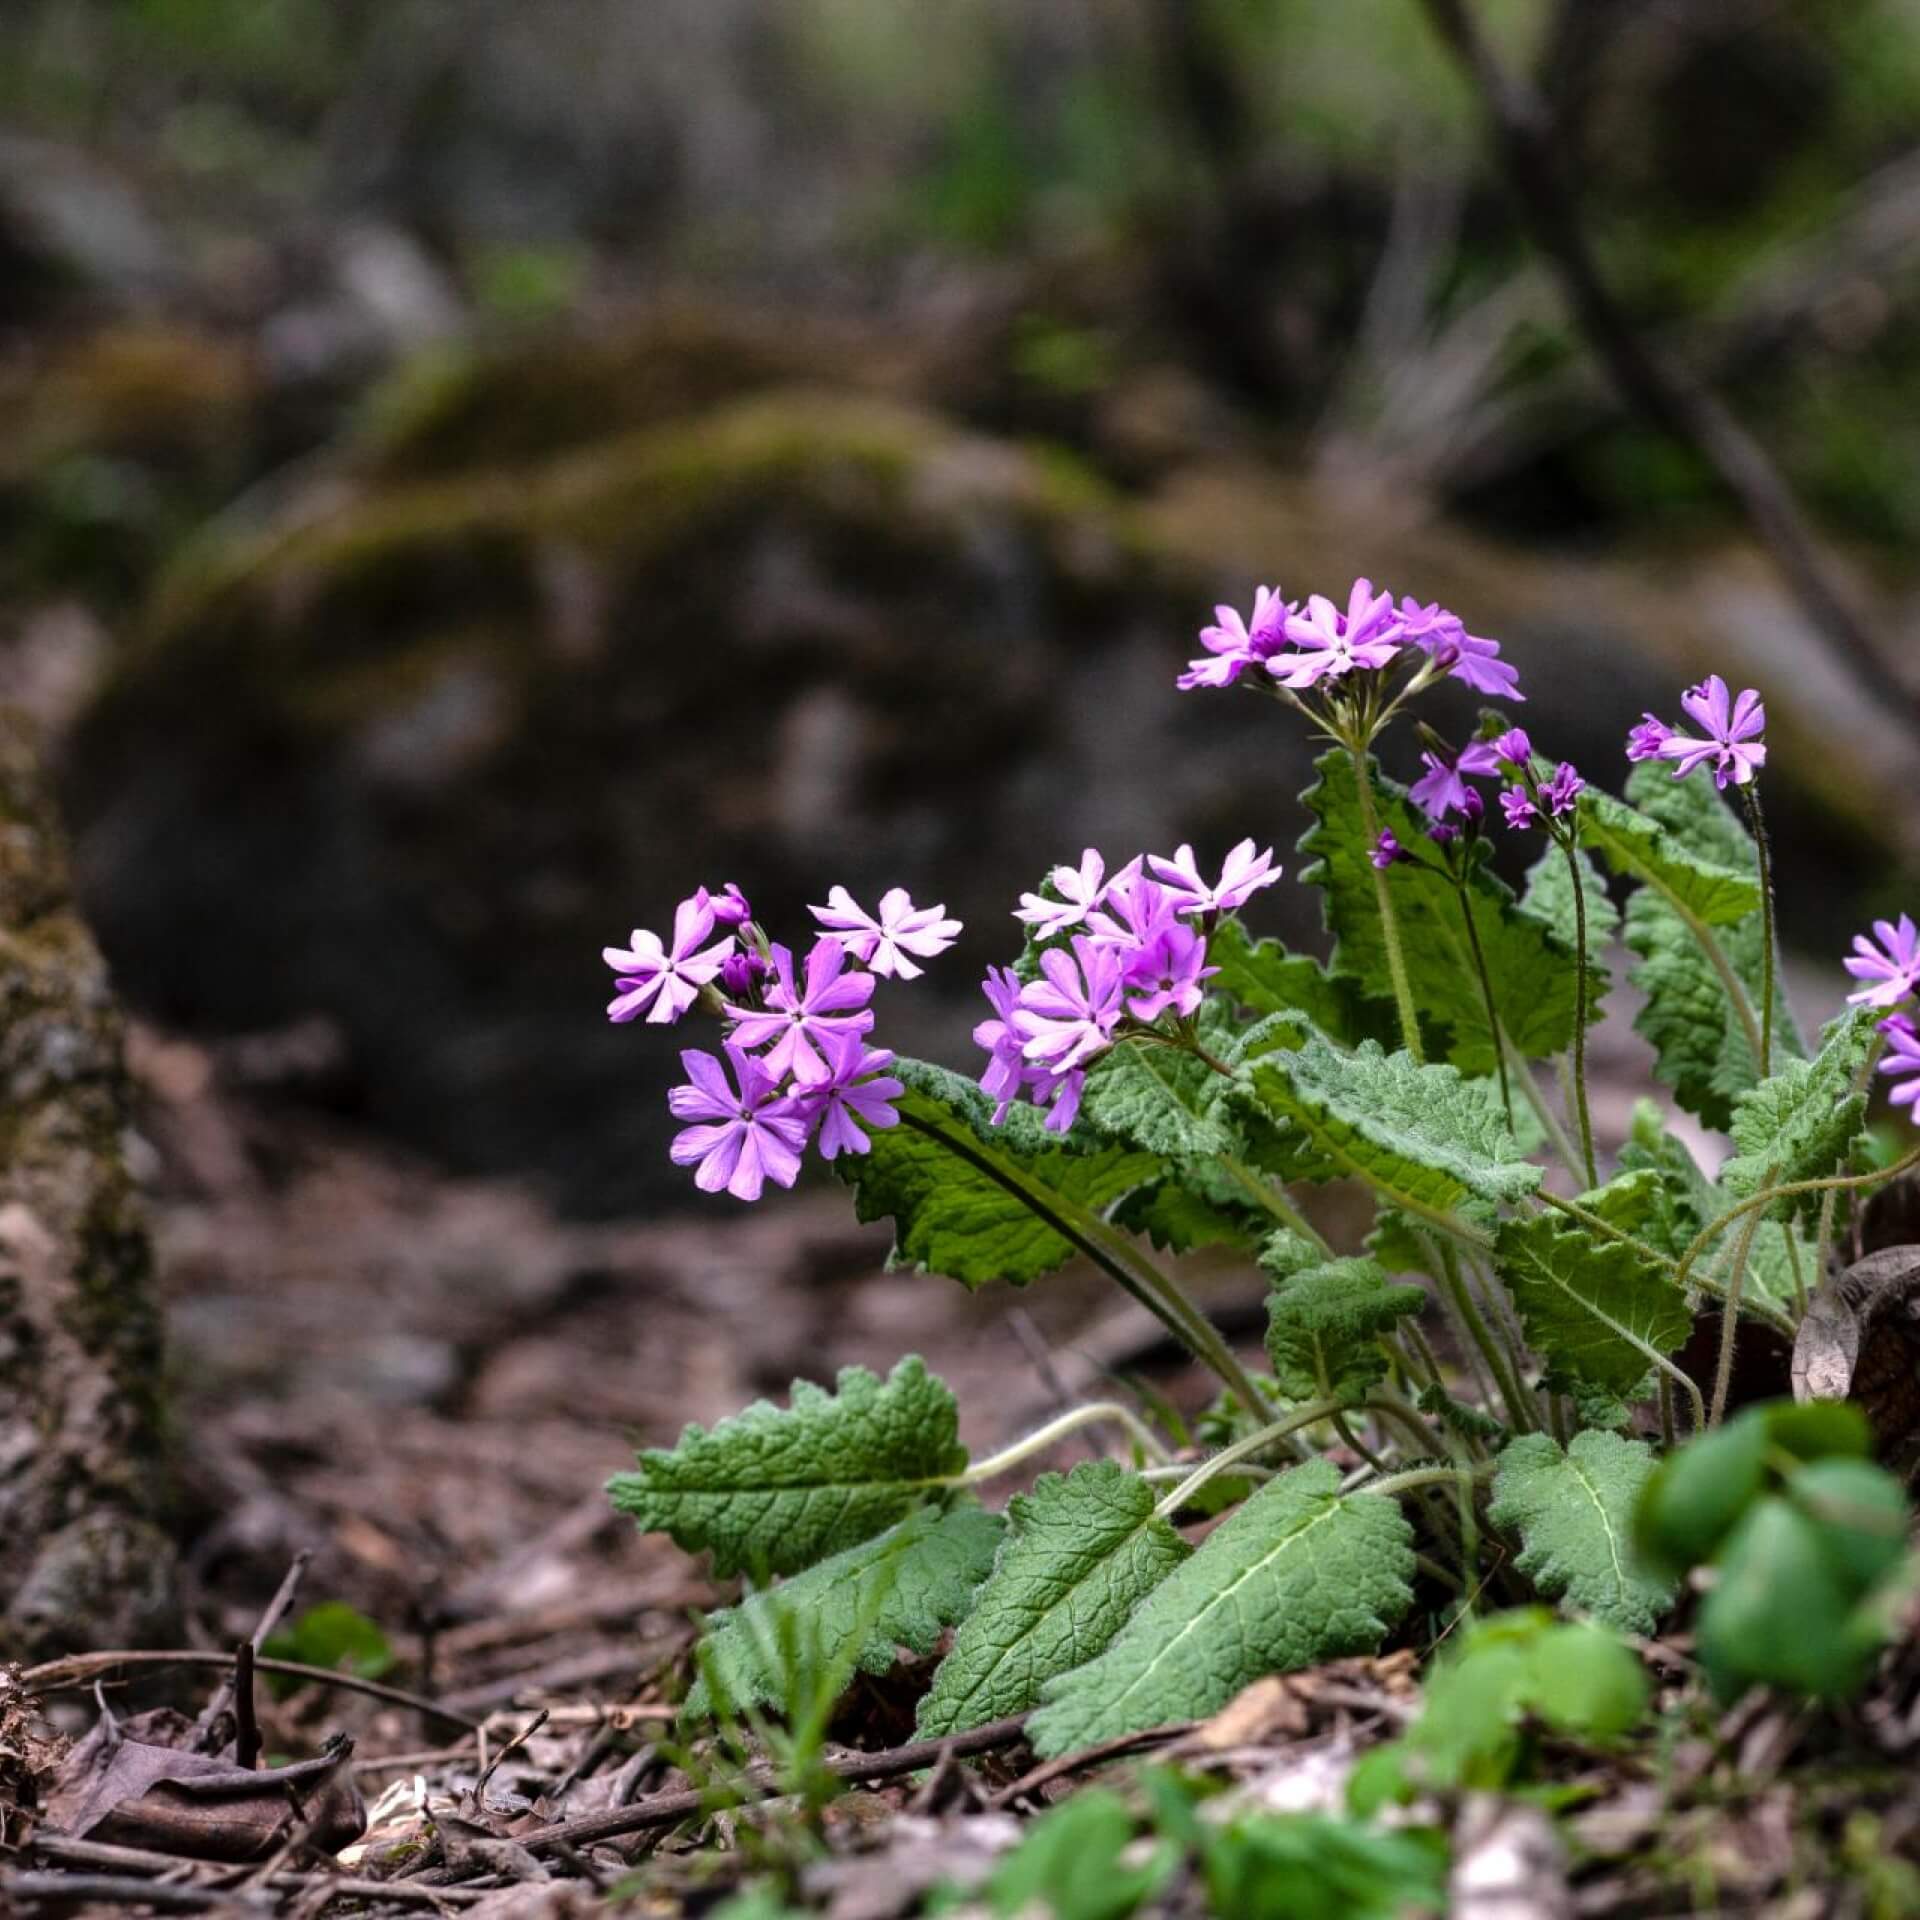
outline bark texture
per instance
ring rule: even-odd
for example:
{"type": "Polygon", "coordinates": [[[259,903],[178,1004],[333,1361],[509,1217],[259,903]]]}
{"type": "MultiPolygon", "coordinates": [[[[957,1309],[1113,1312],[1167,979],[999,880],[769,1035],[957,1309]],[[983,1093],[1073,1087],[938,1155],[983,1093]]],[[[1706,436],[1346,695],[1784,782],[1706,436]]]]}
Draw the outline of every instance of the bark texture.
{"type": "Polygon", "coordinates": [[[0,1657],[30,1658],[86,1646],[151,1644],[174,1624],[175,1550],[159,1522],[163,1509],[160,1318],[151,1284],[150,1248],[122,1150],[131,1111],[120,1015],[98,950],[72,904],[64,842],[39,772],[32,728],[18,716],[0,709],[0,1657]]]}

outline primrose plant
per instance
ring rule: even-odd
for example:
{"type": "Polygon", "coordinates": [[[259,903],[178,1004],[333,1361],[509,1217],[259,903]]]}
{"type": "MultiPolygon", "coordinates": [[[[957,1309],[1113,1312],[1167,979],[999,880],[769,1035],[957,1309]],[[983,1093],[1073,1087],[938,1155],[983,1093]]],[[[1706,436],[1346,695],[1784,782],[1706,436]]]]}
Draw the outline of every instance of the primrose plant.
{"type": "MultiPolygon", "coordinates": [[[[694,1700],[775,1705],[790,1692],[772,1622],[799,1610],[829,1657],[876,1671],[951,1640],[919,1709],[930,1736],[1030,1710],[1029,1737],[1046,1754],[1213,1710],[1257,1676],[1377,1648],[1415,1608],[1442,1609],[1483,1588],[1629,1632],[1651,1632],[1676,1603],[1686,1568],[1673,1554],[1634,1557],[1634,1513],[1663,1453],[1724,1426],[1742,1328],[1791,1337],[1828,1265],[1843,1207],[1917,1158],[1868,1167],[1862,1125],[1876,1065],[1906,1107],[1920,1106],[1920,934],[1905,916],[1854,943],[1852,1008],[1809,1042],[1779,994],[1760,775],[1767,757],[1761,699],[1714,676],[1681,696],[1682,727],[1648,715],[1627,740],[1625,798],[1605,793],[1496,710],[1465,740],[1446,740],[1421,716],[1421,696],[1447,677],[1507,704],[1523,700],[1515,668],[1452,614],[1359,581],[1343,605],[1260,590],[1249,617],[1222,606],[1179,688],[1259,694],[1324,743],[1300,848],[1333,941],[1326,964],[1248,933],[1240,914],[1283,879],[1271,851],[1246,838],[1216,868],[1193,851],[1056,865],[1013,911],[1023,946],[987,975],[973,1076],[875,1046],[877,993],[909,989],[961,927],[895,888],[871,912],[833,886],[804,947],[775,941],[734,885],[680,902],[669,940],[644,930],[608,952],[615,1022],[711,1020],[718,1048],[686,1050],[672,1154],[702,1188],[750,1201],[794,1181],[810,1146],[851,1186],[860,1219],[893,1219],[898,1265],[1023,1286],[1078,1256],[1103,1271],[1219,1379],[1205,1457],[1182,1457],[1139,1410],[1108,1401],[1074,1408],[1005,1452],[969,1461],[951,1392],[911,1357],[883,1380],[857,1367],[649,1452],[611,1488],[620,1507],[751,1589],[710,1623],[694,1700]],[[1630,952],[1642,1033],[1670,1103],[1731,1140],[1710,1173],[1643,1101],[1623,1144],[1597,1141],[1587,1094],[1586,1033],[1603,1015],[1615,939],[1630,952]],[[1270,1282],[1265,1368],[1247,1367],[1168,1264],[1200,1246],[1240,1251],[1270,1282]],[[1128,1457],[1047,1473],[993,1512],[978,1491],[1098,1422],[1122,1435],[1128,1457]],[[1301,1209],[1302,1189],[1339,1180],[1371,1194],[1365,1244],[1334,1247],[1301,1209]],[[1494,869],[1502,836],[1539,849],[1518,893],[1494,869]],[[1398,722],[1418,771],[1404,786],[1375,757],[1398,722]],[[1677,1359],[1704,1319],[1713,1373],[1698,1380],[1677,1359]],[[1226,1512],[1196,1547],[1177,1523],[1226,1512]]],[[[1699,1561],[1725,1552],[1723,1533],[1700,1529],[1699,1561]]]]}

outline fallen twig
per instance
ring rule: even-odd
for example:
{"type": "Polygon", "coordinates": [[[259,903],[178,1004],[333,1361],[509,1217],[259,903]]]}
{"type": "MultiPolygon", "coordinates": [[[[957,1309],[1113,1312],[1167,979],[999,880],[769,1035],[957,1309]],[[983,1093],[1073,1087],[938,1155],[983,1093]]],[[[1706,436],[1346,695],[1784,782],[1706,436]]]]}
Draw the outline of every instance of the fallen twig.
{"type": "Polygon", "coordinates": [[[1001,1810],[1052,1782],[1108,1760],[1177,1740],[1192,1731],[1197,1722],[1187,1721],[1117,1737],[1085,1750],[1051,1759],[990,1797],[986,1804],[989,1810],[1001,1810]]]}
{"type": "MultiPolygon", "coordinates": [[[[235,1666],[237,1657],[231,1652],[181,1649],[153,1651],[116,1650],[69,1656],[31,1668],[22,1677],[23,1683],[40,1692],[60,1692],[84,1685],[121,1666],[235,1666]]],[[[480,1722],[465,1714],[420,1695],[340,1671],[285,1660],[255,1658],[256,1670],[299,1678],[364,1695],[433,1716],[468,1731],[476,1731],[480,1722]]]]}
{"type": "MultiPolygon", "coordinates": [[[[303,1549],[295,1555],[280,1584],[262,1612],[250,1640],[251,1653],[257,1657],[292,1605],[312,1556],[310,1549],[303,1549]]],[[[196,1751],[213,1752],[226,1742],[219,1737],[219,1721],[233,1704],[238,1675],[230,1673],[219,1685],[208,1705],[196,1721],[196,1751]]]]}

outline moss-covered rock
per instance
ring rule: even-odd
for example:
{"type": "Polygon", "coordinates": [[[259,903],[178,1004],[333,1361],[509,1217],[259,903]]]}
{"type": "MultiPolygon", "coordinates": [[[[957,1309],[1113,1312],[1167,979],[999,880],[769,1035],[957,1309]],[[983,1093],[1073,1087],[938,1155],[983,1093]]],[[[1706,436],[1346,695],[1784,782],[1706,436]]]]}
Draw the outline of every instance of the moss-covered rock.
{"type": "Polygon", "coordinates": [[[0,1607],[0,1658],[92,1645],[138,1645],[168,1628],[175,1600],[173,1550],[156,1521],[164,1503],[159,1330],[146,1235],[121,1149],[130,1114],[119,1013],[102,962],[68,895],[64,844],[41,784],[30,734],[14,717],[0,712],[0,1165],[0,1607]]]}

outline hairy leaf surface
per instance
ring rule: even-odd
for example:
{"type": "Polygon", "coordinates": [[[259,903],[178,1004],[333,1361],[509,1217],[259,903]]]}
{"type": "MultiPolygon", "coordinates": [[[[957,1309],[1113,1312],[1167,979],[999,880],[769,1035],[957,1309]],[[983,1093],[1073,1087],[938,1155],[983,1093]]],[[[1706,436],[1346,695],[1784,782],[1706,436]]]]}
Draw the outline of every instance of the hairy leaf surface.
{"type": "Polygon", "coordinates": [[[1267,1349],[1278,1385],[1289,1398],[1301,1401],[1332,1397],[1354,1405],[1385,1375],[1387,1361],[1379,1343],[1403,1317],[1419,1312],[1427,1296],[1417,1285],[1391,1283],[1377,1261],[1367,1258],[1335,1259],[1299,1269],[1292,1256],[1294,1236],[1288,1234],[1281,1259],[1269,1267],[1277,1282],[1268,1299],[1267,1349]]]}
{"type": "MultiPolygon", "coordinates": [[[[1628,905],[1623,938],[1641,960],[1631,977],[1646,999],[1634,1027],[1656,1050],[1656,1076],[1673,1089],[1678,1104],[1721,1131],[1730,1125],[1733,1101],[1760,1077],[1744,1023],[1686,919],[1653,887],[1642,886],[1628,905]]],[[[1672,842],[1705,862],[1739,872],[1755,872],[1754,848],[1743,827],[1704,778],[1674,782],[1665,770],[1650,763],[1636,768],[1627,785],[1628,798],[1665,830],[1672,842]]],[[[1755,1013],[1760,1006],[1764,951],[1763,916],[1755,912],[1711,931],[1755,1013]]],[[[1776,1007],[1775,1048],[1790,1057],[1806,1051],[1783,999],[1776,1007]]]]}
{"type": "Polygon", "coordinates": [[[1146,1482],[1111,1461],[1077,1466],[1069,1475],[1046,1474],[1008,1504],[1009,1527],[989,1582],[982,1588],[919,1709],[918,1732],[923,1738],[951,1733],[1026,1710],[1037,1702],[1043,1683],[1102,1654],[1140,1602],[1191,1550],[1168,1522],[1154,1515],[1155,1492],[1146,1482]]]}
{"type": "MultiPolygon", "coordinates": [[[[1794,1061],[1738,1098],[1731,1127],[1737,1154],[1722,1170],[1722,1187],[1733,1202],[1749,1197],[1766,1185],[1821,1178],[1833,1173],[1847,1156],[1863,1124],[1868,1097],[1859,1082],[1875,1037],[1875,1009],[1856,1008],[1832,1023],[1814,1060],[1794,1061]]],[[[1822,1197],[1817,1193],[1776,1200],[1768,1210],[1771,1219],[1788,1220],[1801,1211],[1818,1212],[1822,1197]]]]}
{"type": "Polygon", "coordinates": [[[1625,1244],[1559,1225],[1552,1215],[1503,1221],[1497,1236],[1495,1263],[1520,1312],[1530,1344],[1556,1369],[1610,1394],[1632,1396],[1646,1377],[1652,1354],[1669,1355],[1685,1342],[1693,1324],[1684,1296],[1662,1269],[1625,1244]]]}
{"type": "Polygon", "coordinates": [[[1644,1442],[1599,1430],[1577,1433],[1565,1450],[1547,1434],[1530,1434],[1515,1440],[1500,1454],[1489,1513],[1496,1524],[1517,1529],[1523,1546],[1515,1565],[1541,1592],[1626,1633],[1650,1634],[1673,1599],[1674,1583],[1647,1572],[1636,1560],[1631,1543],[1633,1511],[1641,1491],[1657,1464],[1651,1448],[1644,1442]]]}
{"type": "MultiPolygon", "coordinates": [[[[1446,1032],[1446,1058],[1472,1074],[1494,1071],[1496,1052],[1459,894],[1451,880],[1424,862],[1396,866],[1387,873],[1415,1004],[1423,1020],[1446,1032]]],[[[1576,986],[1571,949],[1545,920],[1521,908],[1509,886],[1481,866],[1469,878],[1466,893],[1502,1025],[1516,1045],[1531,1058],[1552,1056],[1571,1044],[1576,1006],[1576,986]]],[[[1387,999],[1391,983],[1370,855],[1373,843],[1362,816],[1352,762],[1337,750],[1316,762],[1319,780],[1302,798],[1317,820],[1300,847],[1318,857],[1300,878],[1325,890],[1327,924],[1336,937],[1333,970],[1357,977],[1368,996],[1387,999]]],[[[1425,819],[1407,802],[1405,788],[1374,773],[1376,823],[1409,848],[1424,846],[1425,819]]],[[[1592,979],[1590,1017],[1597,1019],[1607,980],[1603,974],[1592,979]]]]}
{"type": "Polygon", "coordinates": [[[1214,1112],[1221,1075],[1194,1054],[1137,1039],[1121,1041],[1089,1067],[1082,1095],[1081,1122],[1121,1144],[1169,1158],[1199,1157],[1233,1151],[1237,1143],[1233,1130],[1214,1112]]]}
{"type": "Polygon", "coordinates": [[[665,1531],[688,1553],[711,1548],[716,1575],[793,1573],[880,1532],[905,1516],[928,1492],[965,1470],[968,1455],[958,1441],[958,1413],[951,1391],[914,1355],[901,1360],[885,1382],[859,1366],[842,1370],[833,1395],[806,1381],[794,1381],[787,1410],[761,1400],[709,1430],[690,1423],[674,1448],[644,1451],[636,1471],[615,1476],[608,1487],[615,1506],[634,1517],[642,1529],[665,1531]]]}
{"type": "Polygon", "coordinates": [[[1313,1179],[1353,1174],[1370,1180],[1394,1201],[1418,1211],[1448,1211],[1470,1195],[1493,1202],[1515,1201],[1540,1185],[1541,1169],[1526,1160],[1505,1125],[1497,1095],[1489,1082],[1465,1080],[1452,1066],[1417,1066],[1405,1052],[1386,1056],[1374,1042],[1346,1054],[1316,1035],[1297,1051],[1266,1056],[1244,1071],[1247,1085],[1264,1109],[1288,1128],[1285,1144],[1307,1149],[1293,1170],[1313,1179]]]}
{"type": "Polygon", "coordinates": [[[1396,1501],[1362,1493],[1340,1497],[1338,1468],[1324,1459],[1290,1470],[1261,1487],[1148,1595],[1104,1655],[1048,1683],[1027,1731],[1038,1753],[1054,1756],[1125,1733],[1214,1712],[1254,1679],[1377,1648],[1411,1601],[1412,1531],[1396,1501]]]}
{"type": "MultiPolygon", "coordinates": [[[[1578,919],[1572,881],[1565,854],[1551,844],[1529,870],[1521,902],[1522,910],[1546,923],[1571,954],[1577,943],[1578,919]]],[[[1619,928],[1620,914],[1590,858],[1582,852],[1577,857],[1580,863],[1587,930],[1587,950],[1592,976],[1604,981],[1603,964],[1608,946],[1619,928]]]]}
{"type": "MultiPolygon", "coordinates": [[[[1657,816],[1589,786],[1578,799],[1581,844],[1599,853],[1614,872],[1650,885],[1709,927],[1733,924],[1760,910],[1761,894],[1749,843],[1745,853],[1730,836],[1720,836],[1729,858],[1721,858],[1700,849],[1709,843],[1704,832],[1683,837],[1657,816]]],[[[1674,783],[1669,772],[1658,771],[1646,777],[1635,776],[1641,795],[1658,778],[1670,789],[1674,783]]],[[[1684,784],[1707,787],[1704,780],[1684,784]]]]}
{"type": "MultiPolygon", "coordinates": [[[[971,1502],[921,1509],[884,1533],[822,1561],[805,1572],[709,1618],[702,1663],[731,1703],[783,1706],[797,1687],[825,1670],[888,1672],[899,1646],[921,1655],[931,1652],[942,1632],[966,1616],[976,1591],[990,1575],[1003,1528],[1003,1519],[971,1502]]],[[[711,1711],[716,1701],[705,1674],[685,1703],[690,1717],[711,1711]]]]}
{"type": "Polygon", "coordinates": [[[1017,1104],[999,1129],[991,1124],[992,1104],[971,1081],[926,1063],[902,1058],[891,1069],[908,1087],[898,1105],[902,1124],[873,1134],[868,1155],[841,1155],[834,1168],[854,1187],[857,1217],[864,1223],[892,1216],[896,1237],[892,1264],[945,1274],[971,1287],[1000,1279],[1023,1285],[1070,1259],[1076,1248],[1065,1232],[1035,1213],[1023,1193],[1066,1226],[1080,1212],[1100,1212],[1165,1170],[1159,1157],[1108,1143],[1086,1126],[1076,1126],[1063,1140],[1045,1132],[1040,1112],[1017,1104]]]}
{"type": "Polygon", "coordinates": [[[1227,915],[1209,939],[1208,961],[1221,969],[1214,985],[1254,1014],[1292,1013],[1302,1016],[1322,1032],[1347,1045],[1369,1037],[1387,1041],[1394,1036],[1394,1015],[1391,1001],[1369,1001],[1354,975],[1330,972],[1312,957],[1289,952],[1281,942],[1269,938],[1254,942],[1239,919],[1227,915]]]}

